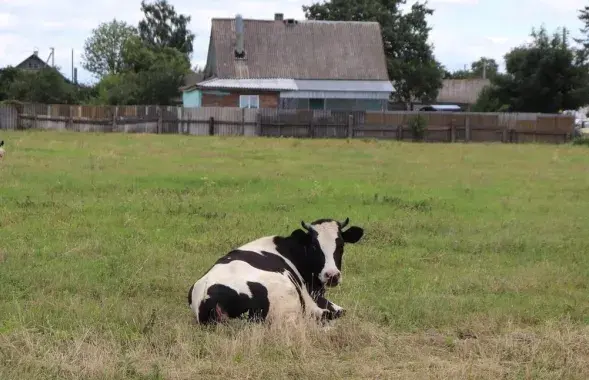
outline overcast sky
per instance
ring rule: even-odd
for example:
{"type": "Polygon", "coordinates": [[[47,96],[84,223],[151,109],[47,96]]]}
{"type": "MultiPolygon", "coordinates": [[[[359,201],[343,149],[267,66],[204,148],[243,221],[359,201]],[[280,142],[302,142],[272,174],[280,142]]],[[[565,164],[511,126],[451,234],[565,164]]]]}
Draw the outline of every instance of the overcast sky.
{"type": "MultiPolygon", "coordinates": [[[[577,36],[581,24],[577,18],[578,10],[588,3],[583,0],[429,0],[429,5],[436,10],[429,22],[432,27],[431,41],[435,46],[436,57],[450,70],[456,70],[484,55],[497,59],[501,64],[506,51],[527,39],[532,27],[544,24],[551,31],[560,26],[566,26],[577,36]]],[[[49,57],[50,47],[55,47],[55,63],[67,77],[71,77],[71,52],[74,48],[74,64],[78,69],[78,79],[83,82],[94,81],[91,75],[81,68],[80,59],[84,41],[99,23],[116,18],[136,25],[141,18],[140,0],[0,0],[0,67],[18,64],[37,48],[42,59],[49,57]]],[[[253,1],[243,0],[169,0],[179,13],[192,15],[190,28],[196,35],[192,60],[194,65],[204,65],[210,33],[210,20],[214,17],[233,17],[237,12],[248,18],[272,19],[275,13],[284,13],[285,17],[304,19],[302,4],[311,4],[310,0],[253,1]]]]}

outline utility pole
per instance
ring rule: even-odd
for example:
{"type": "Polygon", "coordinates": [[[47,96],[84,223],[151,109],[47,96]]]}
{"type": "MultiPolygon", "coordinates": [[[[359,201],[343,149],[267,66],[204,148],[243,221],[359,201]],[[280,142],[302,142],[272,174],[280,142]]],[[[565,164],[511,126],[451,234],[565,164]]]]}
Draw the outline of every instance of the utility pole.
{"type": "Polygon", "coordinates": [[[71,74],[72,82],[75,83],[74,80],[74,50],[72,47],[71,54],[71,74]]]}
{"type": "Polygon", "coordinates": [[[54,60],[54,50],[56,50],[52,47],[50,48],[51,52],[46,62],[47,64],[49,60],[50,57],[52,60],[51,66],[54,67],[55,67],[54,60]]]}
{"type": "Polygon", "coordinates": [[[486,73],[487,65],[487,61],[485,61],[487,60],[483,61],[483,73],[482,75],[483,79],[486,79],[486,73]]]}

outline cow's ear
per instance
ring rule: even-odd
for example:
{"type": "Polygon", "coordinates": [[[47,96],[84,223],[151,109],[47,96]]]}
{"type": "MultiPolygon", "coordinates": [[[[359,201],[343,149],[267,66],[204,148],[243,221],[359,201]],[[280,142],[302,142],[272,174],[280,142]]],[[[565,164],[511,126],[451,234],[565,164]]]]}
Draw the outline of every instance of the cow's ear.
{"type": "Polygon", "coordinates": [[[296,229],[291,233],[291,237],[299,241],[306,241],[308,238],[308,236],[306,232],[305,232],[301,229],[296,229]]]}
{"type": "Polygon", "coordinates": [[[350,243],[352,244],[358,242],[362,237],[364,233],[364,231],[361,227],[355,226],[353,226],[348,229],[344,231],[342,231],[342,236],[344,240],[345,243],[350,243]]]}

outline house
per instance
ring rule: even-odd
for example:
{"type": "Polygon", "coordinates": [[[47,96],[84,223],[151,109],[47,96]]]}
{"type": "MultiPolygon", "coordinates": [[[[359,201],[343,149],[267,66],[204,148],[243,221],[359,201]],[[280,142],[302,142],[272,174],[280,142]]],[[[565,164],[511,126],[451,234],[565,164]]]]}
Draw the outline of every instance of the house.
{"type": "Polygon", "coordinates": [[[68,78],[64,77],[62,73],[41,59],[38,55],[38,51],[34,51],[30,56],[26,58],[17,65],[16,64],[15,68],[28,71],[37,71],[44,68],[52,68],[60,74],[63,78],[63,79],[69,83],[72,83],[68,78]]]}
{"type": "Polygon", "coordinates": [[[491,84],[490,79],[476,78],[471,79],[444,79],[442,88],[440,90],[436,102],[439,104],[449,104],[458,105],[464,108],[467,108],[476,103],[477,99],[484,87],[491,84]]]}
{"type": "Polygon", "coordinates": [[[274,20],[242,19],[239,15],[232,19],[213,19],[207,59],[203,80],[185,89],[187,102],[205,107],[210,106],[253,108],[377,110],[386,109],[388,99],[393,88],[388,76],[380,26],[377,22],[325,21],[315,21],[284,19],[282,14],[275,14],[274,20]],[[200,99],[192,102],[192,97],[200,99]]]}
{"type": "MultiPolygon", "coordinates": [[[[438,105],[443,106],[458,106],[463,110],[468,110],[471,106],[475,104],[483,88],[491,84],[490,79],[476,78],[469,79],[442,79],[442,86],[435,101],[432,106],[438,105]]],[[[390,102],[388,110],[398,110],[407,108],[405,104],[390,102]]],[[[418,99],[414,99],[414,109],[419,109],[422,105],[418,99]]]]}
{"type": "Polygon", "coordinates": [[[180,91],[182,91],[182,97],[181,102],[184,107],[201,107],[201,94],[200,90],[195,85],[204,79],[204,73],[192,71],[184,77],[184,85],[180,87],[180,91]]]}

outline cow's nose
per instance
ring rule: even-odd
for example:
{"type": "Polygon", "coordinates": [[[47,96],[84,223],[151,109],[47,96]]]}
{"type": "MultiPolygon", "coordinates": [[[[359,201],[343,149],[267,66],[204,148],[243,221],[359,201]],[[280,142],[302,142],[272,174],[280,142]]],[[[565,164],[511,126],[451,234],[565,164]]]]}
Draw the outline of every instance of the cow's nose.
{"type": "Polygon", "coordinates": [[[338,284],[340,280],[340,276],[341,276],[340,272],[327,272],[325,276],[328,283],[333,284],[338,284]]]}

